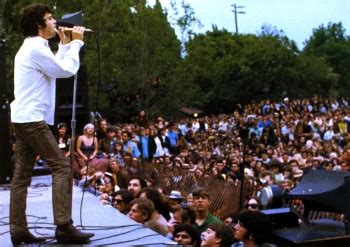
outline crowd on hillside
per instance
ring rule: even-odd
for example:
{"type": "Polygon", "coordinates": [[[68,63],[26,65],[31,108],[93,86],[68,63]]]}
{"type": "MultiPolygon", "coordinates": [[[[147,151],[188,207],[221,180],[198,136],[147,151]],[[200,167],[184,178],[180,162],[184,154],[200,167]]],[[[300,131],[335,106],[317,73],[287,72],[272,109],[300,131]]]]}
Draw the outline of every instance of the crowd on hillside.
{"type": "MultiPolygon", "coordinates": [[[[183,119],[178,122],[168,122],[159,117],[154,121],[148,120],[144,111],[140,112],[135,122],[116,126],[103,119],[99,120],[96,127],[92,124],[87,124],[84,128],[84,134],[77,139],[77,163],[75,167],[75,178],[81,178],[80,170],[89,162],[97,171],[106,172],[111,158],[116,159],[129,175],[139,175],[137,169],[148,163],[164,164],[168,166],[175,165],[188,168],[195,171],[198,176],[211,175],[224,180],[239,180],[244,176],[241,168],[244,164],[244,174],[263,182],[272,183],[287,181],[293,186],[304,173],[311,169],[321,169],[347,171],[348,166],[350,146],[349,141],[350,119],[347,100],[323,99],[316,97],[310,99],[289,101],[287,97],[281,102],[264,101],[258,104],[250,104],[245,106],[237,105],[232,115],[207,116],[183,119]]],[[[63,150],[68,151],[69,142],[66,123],[58,126],[60,135],[58,139],[63,150]]]]}
{"type": "MultiPolygon", "coordinates": [[[[144,170],[150,166],[179,167],[191,171],[194,177],[213,177],[236,186],[242,179],[248,179],[255,186],[251,196],[256,196],[267,185],[279,185],[282,190],[289,190],[296,186],[305,173],[313,169],[324,169],[330,171],[349,171],[350,157],[350,115],[348,99],[324,99],[316,96],[310,99],[292,100],[285,98],[280,101],[265,100],[259,103],[252,103],[244,106],[237,104],[230,115],[188,117],[177,121],[168,121],[158,116],[154,121],[142,110],[133,123],[115,125],[102,118],[95,123],[87,123],[84,128],[84,134],[77,137],[74,168],[74,177],[77,185],[99,196],[101,203],[113,205],[122,213],[127,214],[134,220],[150,228],[183,244],[183,238],[190,238],[195,243],[210,241],[211,231],[220,232],[220,243],[231,243],[223,246],[231,246],[234,236],[237,240],[246,241],[246,236],[237,236],[241,227],[248,229],[248,225],[232,224],[232,220],[242,217],[242,212],[236,216],[228,216],[219,220],[209,212],[210,199],[214,197],[203,187],[185,195],[179,191],[172,191],[169,196],[165,194],[166,188],[154,188],[156,176],[145,176],[144,170]],[[226,228],[221,228],[219,222],[225,222],[231,219],[226,228]]],[[[57,139],[59,146],[66,157],[70,156],[69,148],[70,142],[67,124],[61,122],[58,126],[57,139]]],[[[258,232],[255,240],[258,244],[266,240],[261,236],[269,234],[258,232]]],[[[258,197],[254,197],[255,202],[253,207],[261,206],[258,197]]],[[[251,218],[243,213],[242,222],[251,218]]],[[[262,216],[261,225],[267,224],[262,216]]],[[[247,206],[251,198],[245,198],[247,206]]],[[[261,216],[254,215],[257,220],[261,216]]]]}

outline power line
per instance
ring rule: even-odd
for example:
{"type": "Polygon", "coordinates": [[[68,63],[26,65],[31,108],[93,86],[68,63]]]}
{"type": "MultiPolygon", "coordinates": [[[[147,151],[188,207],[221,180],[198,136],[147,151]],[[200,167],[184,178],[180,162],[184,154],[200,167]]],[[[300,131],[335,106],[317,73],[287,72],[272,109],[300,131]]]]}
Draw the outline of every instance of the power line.
{"type": "Polygon", "coordinates": [[[235,3],[230,5],[233,7],[232,13],[233,12],[235,16],[235,21],[236,35],[238,35],[238,25],[237,14],[244,14],[246,13],[242,11],[238,11],[238,10],[243,8],[246,6],[237,6],[235,3]]]}

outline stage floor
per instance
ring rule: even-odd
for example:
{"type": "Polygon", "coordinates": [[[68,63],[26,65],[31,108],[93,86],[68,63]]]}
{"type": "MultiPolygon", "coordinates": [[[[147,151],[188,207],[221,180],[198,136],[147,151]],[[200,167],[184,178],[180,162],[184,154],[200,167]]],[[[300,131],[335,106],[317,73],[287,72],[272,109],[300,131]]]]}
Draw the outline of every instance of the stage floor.
{"type": "MultiPolygon", "coordinates": [[[[95,237],[91,238],[91,243],[87,245],[79,245],[82,246],[107,245],[120,246],[157,246],[176,245],[176,243],[149,229],[135,222],[124,215],[114,208],[108,205],[103,205],[99,202],[98,198],[88,192],[84,193],[83,201],[82,198],[83,193],[80,188],[73,186],[73,206],[72,217],[74,221],[74,225],[83,230],[95,233],[95,237]]],[[[41,176],[33,177],[32,184],[28,190],[27,211],[27,219],[31,232],[37,236],[43,235],[54,236],[55,225],[53,225],[52,203],[51,196],[51,175],[41,176]]],[[[10,185],[0,185],[0,245],[3,247],[12,246],[9,231],[9,207],[10,185]]],[[[47,241],[44,245],[58,245],[56,241],[53,239],[47,241]]]]}

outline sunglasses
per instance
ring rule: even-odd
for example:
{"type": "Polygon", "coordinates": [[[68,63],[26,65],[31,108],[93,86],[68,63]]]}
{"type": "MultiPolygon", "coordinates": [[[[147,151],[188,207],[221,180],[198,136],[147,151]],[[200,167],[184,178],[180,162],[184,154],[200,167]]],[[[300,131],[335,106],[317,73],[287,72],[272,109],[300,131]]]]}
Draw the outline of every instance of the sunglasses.
{"type": "Polygon", "coordinates": [[[123,200],[117,199],[116,199],[113,201],[113,205],[120,204],[124,201],[123,200]]]}
{"type": "Polygon", "coordinates": [[[109,180],[104,180],[104,183],[107,184],[111,184],[111,181],[109,180]]]}
{"type": "Polygon", "coordinates": [[[257,209],[259,207],[258,204],[247,204],[246,207],[247,208],[257,209]]]}

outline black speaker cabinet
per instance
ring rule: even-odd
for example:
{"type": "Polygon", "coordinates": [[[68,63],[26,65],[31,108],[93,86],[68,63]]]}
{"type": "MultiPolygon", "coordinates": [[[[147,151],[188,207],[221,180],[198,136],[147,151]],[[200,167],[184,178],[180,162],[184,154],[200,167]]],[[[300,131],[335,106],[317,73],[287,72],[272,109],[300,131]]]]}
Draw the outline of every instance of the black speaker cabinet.
{"type": "Polygon", "coordinates": [[[5,40],[0,38],[0,158],[0,182],[1,184],[9,182],[11,177],[10,150],[10,143],[9,138],[10,134],[9,129],[9,105],[7,101],[7,90],[6,71],[5,48],[5,40]]]}
{"type": "Polygon", "coordinates": [[[2,103],[6,102],[8,93],[7,90],[6,70],[5,48],[5,40],[1,38],[1,35],[0,38],[0,102],[2,103]]]}
{"type": "MultiPolygon", "coordinates": [[[[73,77],[64,79],[56,79],[56,98],[55,123],[56,127],[58,123],[65,122],[69,126],[71,125],[72,113],[73,100],[73,96],[74,76],[73,77]]],[[[87,74],[86,67],[82,64],[78,72],[77,92],[76,103],[76,133],[82,133],[84,125],[89,122],[89,111],[90,113],[89,104],[89,97],[87,79],[87,74]]]]}
{"type": "Polygon", "coordinates": [[[276,208],[278,209],[274,209],[262,210],[261,212],[267,215],[270,219],[272,223],[274,229],[278,229],[290,227],[298,227],[299,225],[298,220],[298,216],[293,212],[292,212],[290,208],[276,208]]]}

